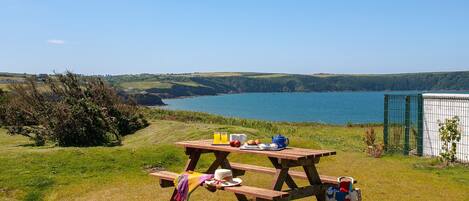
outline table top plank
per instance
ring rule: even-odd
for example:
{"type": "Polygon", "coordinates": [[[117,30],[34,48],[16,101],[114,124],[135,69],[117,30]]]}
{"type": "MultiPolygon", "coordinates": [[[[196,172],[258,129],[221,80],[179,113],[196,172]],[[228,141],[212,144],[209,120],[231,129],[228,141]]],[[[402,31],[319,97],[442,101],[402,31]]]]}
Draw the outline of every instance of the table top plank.
{"type": "Polygon", "coordinates": [[[246,150],[242,150],[238,148],[229,146],[217,145],[212,145],[212,140],[196,140],[194,141],[189,141],[177,142],[176,145],[182,146],[186,148],[203,149],[203,150],[220,151],[226,152],[241,153],[254,154],[261,155],[283,159],[296,160],[307,158],[313,158],[332,155],[336,155],[336,151],[306,149],[302,148],[289,147],[286,149],[279,151],[266,151],[246,150]]]}

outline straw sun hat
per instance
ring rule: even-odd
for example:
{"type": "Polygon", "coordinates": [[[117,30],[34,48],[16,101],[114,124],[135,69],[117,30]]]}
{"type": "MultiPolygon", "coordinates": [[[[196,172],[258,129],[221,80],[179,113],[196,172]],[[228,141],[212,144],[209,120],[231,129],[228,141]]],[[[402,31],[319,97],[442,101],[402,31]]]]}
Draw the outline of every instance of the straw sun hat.
{"type": "Polygon", "coordinates": [[[227,169],[217,169],[214,174],[214,178],[213,178],[210,180],[205,181],[206,184],[211,186],[222,187],[226,187],[235,186],[241,184],[242,180],[239,178],[233,178],[233,174],[231,170],[227,169]]]}

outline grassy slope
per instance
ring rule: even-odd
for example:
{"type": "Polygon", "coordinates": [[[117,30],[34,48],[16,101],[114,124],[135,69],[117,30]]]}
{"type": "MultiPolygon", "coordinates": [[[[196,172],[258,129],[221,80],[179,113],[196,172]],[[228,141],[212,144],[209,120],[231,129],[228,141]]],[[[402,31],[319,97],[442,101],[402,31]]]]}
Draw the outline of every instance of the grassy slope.
{"type": "MultiPolygon", "coordinates": [[[[14,200],[18,199],[33,200],[167,200],[171,193],[171,188],[162,189],[157,186],[157,180],[148,176],[144,169],[151,167],[159,166],[175,171],[180,171],[186,160],[182,150],[170,144],[176,141],[191,139],[201,139],[210,137],[211,132],[215,130],[224,130],[232,132],[242,132],[265,139],[269,135],[256,129],[236,126],[201,123],[192,122],[188,123],[176,121],[154,120],[149,127],[127,137],[122,147],[68,148],[60,148],[46,147],[40,148],[27,146],[30,141],[20,136],[11,137],[6,135],[5,130],[0,130],[0,200],[14,200]]],[[[338,155],[324,158],[319,165],[320,174],[337,175],[351,175],[359,179],[358,187],[363,188],[364,200],[465,200],[469,184],[469,173],[467,168],[457,167],[446,169],[435,169],[428,166],[432,160],[411,157],[395,156],[386,156],[380,159],[369,158],[360,152],[362,128],[356,127],[343,127],[319,125],[299,125],[291,138],[293,146],[333,149],[338,151],[338,155]]],[[[208,193],[204,189],[200,189],[193,194],[193,200],[235,200],[233,195],[224,192],[208,193]]],[[[249,174],[243,177],[245,184],[268,187],[273,177],[265,175],[249,174]]],[[[232,155],[230,160],[255,164],[268,165],[267,159],[251,156],[232,155]]],[[[202,168],[207,167],[212,157],[204,156],[200,164],[202,168]]]]}
{"type": "Polygon", "coordinates": [[[7,89],[8,91],[8,88],[9,84],[0,83],[0,89],[2,89],[6,91],[7,89]]]}
{"type": "Polygon", "coordinates": [[[132,82],[124,82],[120,84],[120,87],[122,87],[126,89],[138,89],[142,90],[152,88],[171,88],[172,84],[168,83],[161,82],[155,81],[136,81],[132,82]]]}
{"type": "Polygon", "coordinates": [[[170,88],[174,85],[176,84],[186,86],[198,87],[203,85],[193,82],[181,82],[173,81],[169,82],[151,81],[134,81],[130,82],[124,82],[119,84],[119,86],[125,89],[134,89],[143,90],[153,88],[166,89],[170,88]]]}

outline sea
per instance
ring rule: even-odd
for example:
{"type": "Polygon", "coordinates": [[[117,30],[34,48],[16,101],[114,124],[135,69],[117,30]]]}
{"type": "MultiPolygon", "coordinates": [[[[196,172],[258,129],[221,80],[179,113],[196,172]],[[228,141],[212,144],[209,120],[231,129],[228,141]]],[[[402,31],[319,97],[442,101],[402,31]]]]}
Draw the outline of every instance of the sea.
{"type": "Polygon", "coordinates": [[[167,104],[164,108],[175,110],[184,110],[205,112],[225,116],[274,121],[301,122],[315,122],[331,124],[338,124],[379,123],[383,123],[384,107],[384,94],[415,94],[420,92],[415,91],[389,92],[380,91],[382,92],[304,92],[262,93],[252,93],[228,94],[213,96],[203,96],[174,99],[168,99],[162,100],[167,104]]]}

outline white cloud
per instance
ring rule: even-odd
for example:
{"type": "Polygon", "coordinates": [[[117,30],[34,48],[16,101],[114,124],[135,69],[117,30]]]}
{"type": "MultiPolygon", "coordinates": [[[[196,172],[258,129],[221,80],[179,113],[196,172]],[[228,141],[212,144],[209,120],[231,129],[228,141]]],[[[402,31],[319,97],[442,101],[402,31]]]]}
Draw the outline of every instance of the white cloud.
{"type": "Polygon", "coordinates": [[[65,41],[63,40],[53,39],[49,39],[51,40],[47,40],[48,45],[49,44],[56,45],[61,45],[65,44],[65,41]]]}

